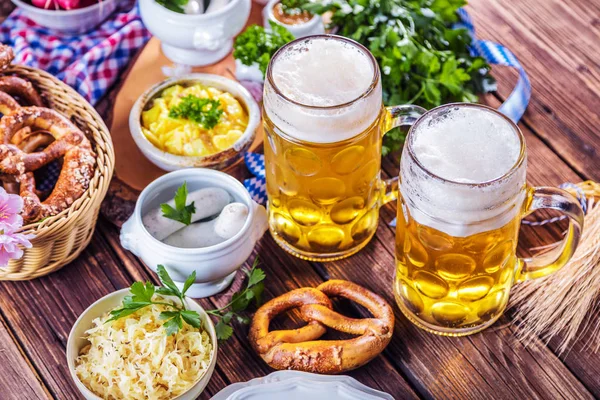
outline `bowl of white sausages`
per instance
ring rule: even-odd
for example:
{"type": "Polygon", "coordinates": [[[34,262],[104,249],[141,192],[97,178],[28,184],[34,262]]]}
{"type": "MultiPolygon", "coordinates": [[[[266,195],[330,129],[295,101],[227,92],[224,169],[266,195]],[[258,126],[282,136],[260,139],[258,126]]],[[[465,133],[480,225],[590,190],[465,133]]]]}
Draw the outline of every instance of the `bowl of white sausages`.
{"type": "Polygon", "coordinates": [[[242,184],[230,175],[219,171],[201,168],[191,168],[171,172],[150,183],[140,194],[133,213],[121,228],[120,239],[122,246],[140,258],[151,269],[156,272],[157,265],[163,265],[180,289],[191,272],[196,271],[196,281],[187,292],[188,297],[198,298],[211,296],[227,288],[233,279],[236,272],[250,255],[256,243],[267,230],[267,216],[265,208],[255,202],[242,184]],[[191,216],[191,224],[187,225],[164,216],[160,204],[175,206],[174,197],[177,190],[185,181],[188,192],[186,204],[194,203],[195,211],[191,216]]]}

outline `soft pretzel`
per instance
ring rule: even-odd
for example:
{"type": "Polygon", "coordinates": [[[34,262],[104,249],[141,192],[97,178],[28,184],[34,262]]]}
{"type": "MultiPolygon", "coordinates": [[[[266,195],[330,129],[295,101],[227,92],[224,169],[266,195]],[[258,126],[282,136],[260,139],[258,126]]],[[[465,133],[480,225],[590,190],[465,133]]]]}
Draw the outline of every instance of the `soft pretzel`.
{"type": "Polygon", "coordinates": [[[4,92],[0,91],[0,111],[3,115],[7,115],[13,112],[19,108],[21,108],[19,104],[13,97],[8,94],[4,92]]]}
{"type": "Polygon", "coordinates": [[[0,119],[0,169],[0,173],[14,176],[20,184],[20,194],[24,201],[22,214],[25,222],[33,222],[46,217],[57,214],[67,208],[87,190],[92,176],[95,162],[94,155],[89,141],[81,131],[71,122],[67,118],[52,110],[39,107],[23,107],[0,119]],[[36,193],[33,171],[61,157],[64,157],[60,175],[51,194],[42,203],[36,193]],[[54,138],[53,142],[43,150],[38,152],[28,153],[11,143],[12,137],[26,127],[34,127],[47,132],[54,138]]]}
{"type": "Polygon", "coordinates": [[[14,53],[13,49],[9,46],[2,44],[0,44],[0,70],[6,69],[12,62],[14,58],[14,53]]]}
{"type": "Polygon", "coordinates": [[[383,298],[354,283],[341,280],[330,280],[313,289],[308,288],[298,289],[271,300],[258,309],[250,326],[249,340],[256,352],[274,369],[290,369],[327,374],[340,373],[360,367],[374,358],[385,348],[391,339],[394,325],[394,312],[383,298]],[[365,307],[373,314],[374,318],[356,319],[344,316],[334,311],[327,296],[348,298],[365,307]],[[268,331],[270,321],[279,313],[299,306],[301,317],[309,324],[296,330],[268,331]],[[342,332],[361,336],[346,340],[317,340],[324,332],[323,325],[342,332]]]}
{"type": "Polygon", "coordinates": [[[17,76],[2,76],[0,79],[0,91],[5,93],[13,97],[17,97],[26,103],[30,106],[37,106],[39,107],[43,106],[43,102],[39,94],[30,82],[17,76]]]}

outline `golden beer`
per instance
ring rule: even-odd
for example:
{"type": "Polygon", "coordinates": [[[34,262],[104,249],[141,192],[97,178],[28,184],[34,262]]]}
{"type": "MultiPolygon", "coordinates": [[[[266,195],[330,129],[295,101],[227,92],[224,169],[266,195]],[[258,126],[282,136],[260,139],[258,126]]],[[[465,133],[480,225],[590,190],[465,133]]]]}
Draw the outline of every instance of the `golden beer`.
{"type": "Polygon", "coordinates": [[[526,155],[522,134],[514,123],[494,110],[478,105],[455,104],[437,108],[427,113],[411,128],[402,155],[400,177],[400,192],[396,233],[396,270],[394,293],[401,311],[414,323],[425,330],[442,335],[459,336],[480,331],[498,319],[507,305],[511,287],[515,281],[547,275],[562,267],[572,255],[577,245],[584,215],[577,202],[567,192],[552,188],[528,188],[525,181],[526,155]],[[549,263],[544,259],[520,259],[515,255],[521,217],[539,208],[553,208],[566,214],[571,220],[569,230],[554,260],[549,263]]]}
{"type": "Polygon", "coordinates": [[[330,35],[321,35],[296,40],[283,47],[272,59],[267,72],[263,106],[263,118],[266,138],[264,147],[269,222],[270,230],[277,243],[289,252],[304,259],[325,261],[338,259],[355,253],[367,244],[377,228],[379,206],[389,199],[395,198],[393,194],[385,195],[386,185],[380,178],[382,136],[386,130],[412,120],[424,110],[411,106],[383,108],[381,84],[378,65],[366,48],[351,40],[330,35]]]}
{"type": "Polygon", "coordinates": [[[269,217],[271,232],[278,241],[301,251],[305,254],[328,254],[329,259],[357,251],[366,244],[376,230],[381,187],[379,179],[380,163],[381,135],[377,119],[365,132],[346,141],[329,145],[296,142],[272,133],[275,128],[269,118],[265,117],[265,130],[269,139],[265,143],[265,156],[269,217]]]}

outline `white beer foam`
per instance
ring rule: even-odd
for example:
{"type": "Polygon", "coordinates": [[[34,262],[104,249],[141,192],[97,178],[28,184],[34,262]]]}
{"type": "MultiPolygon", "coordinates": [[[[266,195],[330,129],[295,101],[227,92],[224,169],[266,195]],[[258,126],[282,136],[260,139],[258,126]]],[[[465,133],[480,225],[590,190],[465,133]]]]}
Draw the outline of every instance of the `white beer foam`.
{"type": "Polygon", "coordinates": [[[411,216],[418,222],[453,236],[463,237],[502,227],[519,214],[524,200],[526,161],[513,174],[494,182],[485,183],[504,176],[513,167],[519,158],[521,146],[518,133],[508,121],[493,112],[479,108],[456,107],[442,110],[427,117],[411,132],[404,150],[401,162],[401,182],[400,189],[411,216]],[[432,173],[451,182],[435,178],[423,171],[408,154],[409,145],[420,163],[432,173]],[[462,185],[458,182],[480,184],[476,186],[462,185]]]}
{"type": "MultiPolygon", "coordinates": [[[[332,107],[350,102],[358,98],[369,89],[376,72],[369,56],[359,47],[338,39],[326,38],[308,38],[289,47],[275,59],[270,67],[275,85],[283,95],[289,99],[306,106],[321,107],[332,107]]],[[[286,134],[296,139],[316,143],[332,143],[342,141],[353,137],[365,130],[377,119],[381,111],[382,104],[381,83],[368,96],[342,108],[330,109],[323,108],[317,109],[299,106],[281,98],[267,82],[265,86],[264,101],[266,113],[273,123],[286,134]]]]}

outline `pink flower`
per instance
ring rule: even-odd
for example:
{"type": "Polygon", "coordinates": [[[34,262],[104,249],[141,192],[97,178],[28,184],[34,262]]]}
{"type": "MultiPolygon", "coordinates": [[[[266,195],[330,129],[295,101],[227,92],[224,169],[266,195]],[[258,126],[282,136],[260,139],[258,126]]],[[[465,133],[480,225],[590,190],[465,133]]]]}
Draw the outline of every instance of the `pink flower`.
{"type": "Polygon", "coordinates": [[[23,206],[23,201],[19,195],[9,194],[0,186],[0,267],[8,265],[9,259],[19,259],[23,256],[23,252],[22,248],[32,248],[31,240],[35,235],[18,233],[16,232],[23,226],[23,220],[20,214],[23,206]]]}
{"type": "Polygon", "coordinates": [[[0,267],[8,265],[9,259],[20,259],[23,255],[23,251],[20,246],[27,248],[31,248],[32,246],[29,240],[35,236],[33,235],[26,235],[18,233],[10,233],[8,234],[0,234],[0,267]]]}
{"type": "Polygon", "coordinates": [[[9,194],[0,186],[0,230],[5,230],[14,231],[18,229],[22,226],[23,221],[20,213],[23,206],[23,200],[19,195],[9,194]]]}

